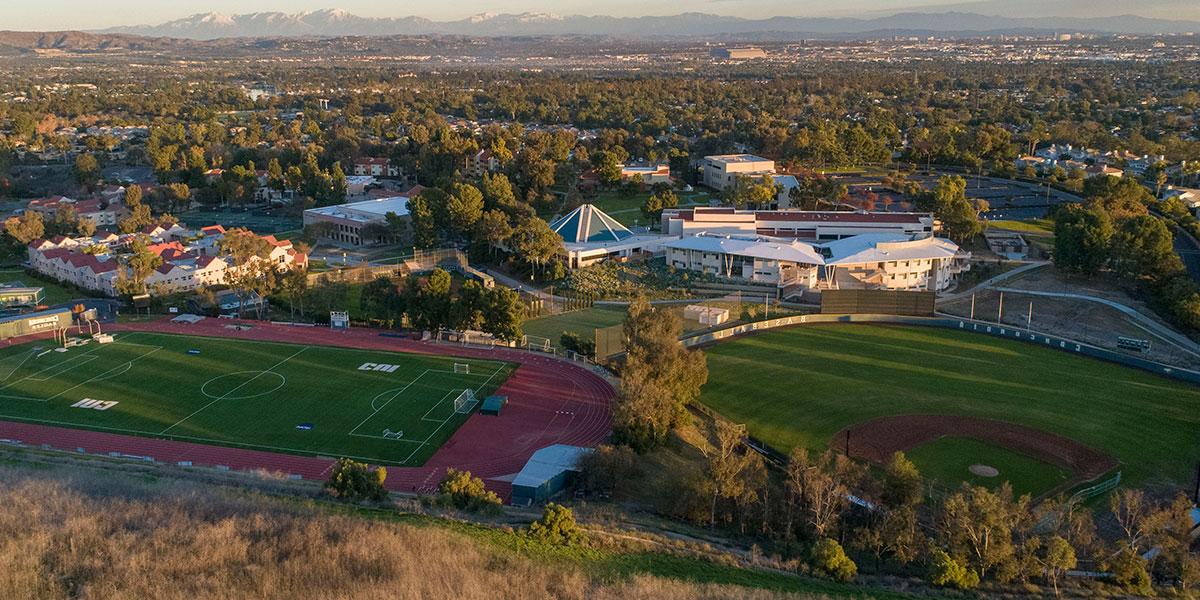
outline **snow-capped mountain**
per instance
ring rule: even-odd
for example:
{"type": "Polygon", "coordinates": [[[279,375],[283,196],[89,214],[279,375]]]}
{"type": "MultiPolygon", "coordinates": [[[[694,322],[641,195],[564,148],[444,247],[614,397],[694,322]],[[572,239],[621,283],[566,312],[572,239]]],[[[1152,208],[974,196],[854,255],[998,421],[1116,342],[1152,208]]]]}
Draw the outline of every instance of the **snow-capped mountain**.
{"type": "MultiPolygon", "coordinates": [[[[157,25],[117,27],[104,32],[193,39],[253,37],[414,35],[437,34],[476,36],[574,35],[647,36],[704,36],[767,33],[818,36],[843,36],[884,31],[965,32],[1043,31],[1076,31],[1143,34],[1200,32],[1200,22],[1159,19],[1128,15],[1104,15],[1089,17],[1020,16],[987,15],[974,12],[907,12],[869,18],[825,18],[775,17],[758,20],[698,13],[687,13],[670,16],[622,17],[600,16],[560,16],[543,13],[500,14],[483,13],[455,21],[434,21],[419,17],[365,18],[337,9],[298,13],[266,12],[232,15],[205,13],[157,25]]],[[[992,3],[985,2],[968,5],[984,9],[992,3]]]]}

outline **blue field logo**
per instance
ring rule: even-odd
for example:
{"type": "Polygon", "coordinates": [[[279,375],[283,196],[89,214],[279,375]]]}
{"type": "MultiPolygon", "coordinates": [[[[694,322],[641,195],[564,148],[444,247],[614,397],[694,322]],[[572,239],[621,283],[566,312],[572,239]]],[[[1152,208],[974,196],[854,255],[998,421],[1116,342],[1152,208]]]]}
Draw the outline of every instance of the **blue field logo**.
{"type": "Polygon", "coordinates": [[[296,429],[302,431],[309,431],[313,429],[314,425],[310,423],[302,423],[296,425],[296,429]]]}

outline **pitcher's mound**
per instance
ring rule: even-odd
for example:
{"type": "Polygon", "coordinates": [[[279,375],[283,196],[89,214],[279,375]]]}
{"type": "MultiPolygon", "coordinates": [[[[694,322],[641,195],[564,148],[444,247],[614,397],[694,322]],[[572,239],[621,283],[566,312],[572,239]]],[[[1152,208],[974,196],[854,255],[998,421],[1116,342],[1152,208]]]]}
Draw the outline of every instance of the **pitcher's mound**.
{"type": "Polygon", "coordinates": [[[999,471],[995,468],[987,465],[974,464],[969,467],[969,471],[973,474],[980,477],[991,478],[997,477],[999,475],[999,471]]]}

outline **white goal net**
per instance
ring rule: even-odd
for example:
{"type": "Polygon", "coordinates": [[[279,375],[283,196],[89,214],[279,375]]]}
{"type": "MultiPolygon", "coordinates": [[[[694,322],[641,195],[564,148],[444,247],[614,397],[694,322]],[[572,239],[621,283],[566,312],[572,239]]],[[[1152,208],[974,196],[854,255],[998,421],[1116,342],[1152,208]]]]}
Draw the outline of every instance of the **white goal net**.
{"type": "Polygon", "coordinates": [[[470,412],[474,408],[477,403],[476,395],[472,389],[466,389],[455,399],[454,404],[455,412],[462,414],[470,412]]]}
{"type": "Polygon", "coordinates": [[[459,374],[470,374],[470,365],[462,363],[454,363],[454,373],[459,374]]]}

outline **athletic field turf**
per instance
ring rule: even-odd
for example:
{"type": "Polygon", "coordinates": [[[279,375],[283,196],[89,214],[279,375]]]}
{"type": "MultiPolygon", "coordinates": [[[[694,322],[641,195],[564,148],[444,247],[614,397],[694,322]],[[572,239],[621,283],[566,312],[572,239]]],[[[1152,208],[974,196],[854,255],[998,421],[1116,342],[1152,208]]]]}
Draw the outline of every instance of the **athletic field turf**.
{"type": "Polygon", "coordinates": [[[1120,461],[1125,481],[1135,485],[1152,481],[1190,482],[1200,451],[1195,440],[1200,427],[1200,388],[1155,375],[1030,344],[957,331],[931,328],[869,325],[810,325],[766,332],[716,344],[707,349],[709,376],[700,400],[730,418],[747,424],[751,433],[784,452],[796,446],[822,451],[835,433],[848,426],[882,416],[908,414],[958,414],[1009,421],[1065,436],[1110,454],[1120,461]]]}
{"type": "Polygon", "coordinates": [[[473,389],[480,400],[503,383],[514,368],[510,363],[402,353],[146,333],[117,333],[115,343],[103,345],[93,343],[64,352],[53,351],[48,340],[0,349],[0,419],[56,425],[290,453],[355,458],[386,464],[414,466],[422,464],[469,416],[455,409],[455,400],[464,390],[473,389]]]}
{"type": "Polygon", "coordinates": [[[1016,495],[1028,494],[1037,495],[1061,485],[1069,479],[1068,471],[1052,465],[991,444],[968,438],[946,437],[914,448],[906,453],[926,478],[935,480],[945,487],[954,488],[961,482],[965,481],[973,485],[995,488],[1007,480],[1016,495]],[[969,470],[972,465],[985,465],[995,468],[1000,473],[995,477],[986,477],[975,475],[969,470]]]}

